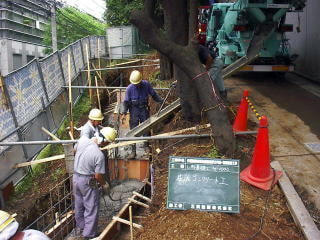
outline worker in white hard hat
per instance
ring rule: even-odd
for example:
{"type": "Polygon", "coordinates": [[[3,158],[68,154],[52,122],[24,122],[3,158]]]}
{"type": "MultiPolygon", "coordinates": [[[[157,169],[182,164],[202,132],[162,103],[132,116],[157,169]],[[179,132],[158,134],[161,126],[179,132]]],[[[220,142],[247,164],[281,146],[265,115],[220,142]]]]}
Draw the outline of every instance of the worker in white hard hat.
{"type": "Polygon", "coordinates": [[[83,136],[87,136],[89,139],[95,136],[99,137],[99,126],[104,118],[104,117],[100,109],[92,109],[89,113],[88,117],[89,119],[87,123],[79,129],[81,129],[80,137],[83,136]]]}
{"type": "Polygon", "coordinates": [[[4,211],[0,210],[0,240],[50,240],[50,238],[48,237],[43,233],[39,231],[30,229],[22,231],[23,232],[17,232],[19,225],[19,224],[12,215],[4,211]]]}
{"type": "Polygon", "coordinates": [[[73,186],[73,190],[75,202],[75,216],[77,232],[81,234],[80,236],[75,236],[68,239],[89,239],[97,237],[97,228],[100,197],[99,187],[103,192],[108,193],[109,191],[109,183],[105,181],[104,176],[103,176],[106,172],[106,165],[105,156],[98,146],[102,143],[105,142],[109,143],[114,141],[117,134],[116,130],[110,127],[105,127],[100,130],[101,137],[94,137],[90,139],[85,136],[81,137],[75,146],[76,152],[74,165],[73,186]]]}
{"type": "MultiPolygon", "coordinates": [[[[127,113],[128,109],[130,113],[130,129],[132,129],[149,118],[149,108],[148,101],[149,95],[157,102],[161,104],[163,100],[154,90],[151,84],[147,81],[142,79],[142,75],[139,71],[135,70],[131,72],[130,79],[131,84],[127,87],[124,102],[124,107],[120,118],[124,119],[127,113]]],[[[136,154],[136,147],[135,143],[132,147],[132,152],[129,156],[129,158],[135,158],[136,154]]],[[[146,142],[145,147],[147,151],[149,150],[148,146],[148,142],[146,142]]]]}

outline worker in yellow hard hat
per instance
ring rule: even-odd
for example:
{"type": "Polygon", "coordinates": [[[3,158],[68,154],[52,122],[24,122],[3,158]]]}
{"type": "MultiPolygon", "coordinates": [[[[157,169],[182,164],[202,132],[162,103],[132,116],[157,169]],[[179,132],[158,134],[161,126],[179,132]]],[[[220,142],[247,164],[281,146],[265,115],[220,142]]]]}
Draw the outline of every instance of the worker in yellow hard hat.
{"type": "Polygon", "coordinates": [[[17,232],[19,225],[19,224],[12,215],[4,211],[0,210],[0,240],[50,240],[50,238],[48,237],[43,233],[39,231],[30,229],[22,231],[23,232],[17,232]]]}
{"type": "Polygon", "coordinates": [[[81,129],[80,137],[83,136],[85,136],[90,139],[91,138],[95,136],[99,136],[99,126],[104,118],[104,117],[100,109],[92,109],[89,113],[88,117],[89,119],[87,123],[79,129],[81,129]]]}
{"type": "MultiPolygon", "coordinates": [[[[147,81],[142,79],[142,75],[138,70],[132,71],[129,79],[131,84],[127,87],[124,102],[124,106],[123,110],[121,114],[121,118],[124,119],[127,113],[128,109],[130,113],[130,129],[132,129],[149,118],[149,108],[148,101],[149,95],[157,102],[161,104],[163,100],[154,90],[151,84],[147,81]]],[[[136,147],[135,143],[132,147],[132,152],[129,156],[129,158],[135,158],[136,154],[136,147]]],[[[146,141],[145,147],[148,152],[149,149],[148,144],[146,141]]]]}
{"type": "Polygon", "coordinates": [[[110,127],[105,127],[101,129],[100,133],[102,137],[98,138],[94,137],[90,139],[85,136],[81,136],[75,147],[76,151],[74,165],[73,186],[73,190],[75,202],[75,216],[77,232],[81,234],[68,239],[89,239],[97,237],[97,227],[100,198],[99,185],[105,194],[109,192],[109,183],[105,180],[103,175],[106,173],[106,160],[104,155],[98,146],[103,142],[109,143],[114,141],[117,134],[116,130],[110,127]]]}

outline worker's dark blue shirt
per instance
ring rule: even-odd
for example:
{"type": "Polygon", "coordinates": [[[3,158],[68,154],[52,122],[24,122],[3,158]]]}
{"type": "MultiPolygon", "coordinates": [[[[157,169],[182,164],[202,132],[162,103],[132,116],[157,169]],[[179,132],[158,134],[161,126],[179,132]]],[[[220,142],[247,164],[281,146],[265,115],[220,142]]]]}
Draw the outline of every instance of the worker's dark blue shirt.
{"type": "Polygon", "coordinates": [[[153,99],[157,102],[162,102],[162,100],[157,94],[149,82],[145,80],[142,80],[138,86],[134,84],[131,84],[127,87],[124,102],[124,110],[123,112],[125,113],[132,108],[147,108],[148,104],[148,96],[151,95],[153,99]]]}

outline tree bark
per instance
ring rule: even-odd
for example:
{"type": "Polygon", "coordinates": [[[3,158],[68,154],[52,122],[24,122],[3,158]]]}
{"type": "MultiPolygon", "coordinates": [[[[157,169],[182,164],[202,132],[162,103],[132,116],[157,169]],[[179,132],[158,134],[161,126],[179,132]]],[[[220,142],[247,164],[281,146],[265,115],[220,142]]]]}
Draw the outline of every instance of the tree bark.
{"type": "Polygon", "coordinates": [[[171,61],[164,55],[160,53],[160,79],[163,80],[168,80],[173,78],[173,65],[171,61]]]}
{"type": "MultiPolygon", "coordinates": [[[[147,8],[144,10],[137,10],[132,12],[130,20],[138,28],[141,35],[147,43],[160,52],[165,55],[178,66],[181,71],[188,77],[188,81],[180,81],[181,89],[189,87],[192,85],[196,91],[198,96],[201,96],[195,103],[193,98],[192,104],[197,105],[198,109],[201,109],[201,113],[206,116],[212,127],[212,133],[215,140],[215,144],[221,153],[229,157],[232,157],[235,147],[235,140],[231,125],[228,119],[226,109],[221,100],[214,84],[210,79],[204,68],[200,62],[198,56],[198,43],[195,41],[189,41],[188,45],[179,44],[169,39],[170,33],[167,35],[162,31],[160,31],[150,17],[147,17],[151,15],[145,12],[147,8]]],[[[182,12],[187,13],[187,8],[182,8],[182,5],[174,4],[178,2],[181,4],[183,0],[178,0],[174,1],[164,0],[163,4],[165,12],[165,18],[169,16],[169,21],[173,21],[170,18],[173,10],[176,14],[182,12]],[[179,9],[175,8],[179,5],[179,9]]],[[[181,34],[188,30],[176,28],[176,31],[181,34]]],[[[145,3],[150,4],[154,3],[156,1],[150,0],[145,0],[145,3]]],[[[190,0],[190,6],[193,6],[193,0],[190,0]]],[[[173,34],[173,29],[167,29],[173,34]]],[[[190,13],[197,10],[191,9],[190,13]]],[[[189,21],[193,21],[192,16],[189,21]]]]}

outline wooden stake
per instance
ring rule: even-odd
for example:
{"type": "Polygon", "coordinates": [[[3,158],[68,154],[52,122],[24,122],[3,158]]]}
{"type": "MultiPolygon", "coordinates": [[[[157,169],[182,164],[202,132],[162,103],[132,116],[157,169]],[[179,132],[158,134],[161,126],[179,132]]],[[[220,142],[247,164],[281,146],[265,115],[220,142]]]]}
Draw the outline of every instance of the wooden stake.
{"type": "Polygon", "coordinates": [[[3,107],[4,105],[7,110],[8,108],[8,101],[6,93],[5,95],[4,86],[4,81],[2,76],[0,74],[0,89],[2,94],[3,100],[3,107]]]}
{"type": "MultiPolygon", "coordinates": [[[[96,90],[98,105],[98,106],[101,111],[101,105],[100,100],[99,89],[97,88],[96,90]]],[[[98,87],[98,81],[96,75],[95,77],[95,81],[96,87],[98,87]]]]}
{"type": "Polygon", "coordinates": [[[135,191],[133,191],[133,194],[140,198],[145,200],[151,203],[153,201],[151,199],[135,191]]]}
{"type": "MultiPolygon", "coordinates": [[[[129,225],[130,225],[130,222],[126,220],[119,217],[113,216],[113,217],[112,219],[119,222],[129,225]]],[[[139,229],[143,229],[143,226],[139,224],[133,223],[132,222],[132,226],[139,229]]]]}
{"type": "Polygon", "coordinates": [[[74,127],[73,116],[73,112],[72,105],[73,107],[72,99],[72,95],[71,80],[72,82],[71,75],[71,57],[69,52],[68,57],[68,68],[69,84],[69,116],[70,126],[70,130],[72,134],[73,137],[74,133],[74,127]]]}
{"type": "Polygon", "coordinates": [[[57,141],[60,141],[60,139],[45,128],[43,127],[40,129],[47,134],[53,139],[57,141]]]}
{"type": "Polygon", "coordinates": [[[129,206],[129,211],[130,225],[130,234],[131,238],[129,239],[133,240],[133,229],[132,214],[132,206],[129,206]]]}
{"type": "MultiPolygon", "coordinates": [[[[88,69],[87,74],[88,83],[89,87],[92,87],[91,86],[91,77],[90,66],[89,53],[88,46],[86,43],[86,49],[87,65],[87,71],[88,69]]],[[[89,91],[89,97],[92,104],[92,89],[90,88],[89,91]]]]}
{"type": "Polygon", "coordinates": [[[146,208],[149,208],[149,205],[143,203],[136,200],[132,198],[128,198],[129,201],[138,205],[142,206],[146,208]]]}
{"type": "Polygon", "coordinates": [[[69,135],[71,140],[74,140],[74,138],[70,130],[68,133],[69,135]]]}

